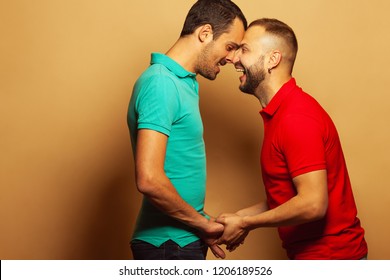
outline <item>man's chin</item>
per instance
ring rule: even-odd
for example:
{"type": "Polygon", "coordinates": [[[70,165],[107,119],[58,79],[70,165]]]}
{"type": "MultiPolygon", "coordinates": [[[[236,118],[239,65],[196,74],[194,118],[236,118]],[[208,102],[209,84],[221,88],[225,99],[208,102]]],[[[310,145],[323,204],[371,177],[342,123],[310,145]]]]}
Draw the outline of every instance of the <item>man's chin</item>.
{"type": "Polygon", "coordinates": [[[241,92],[252,95],[254,94],[254,91],[250,89],[244,85],[240,85],[239,88],[241,92]]]}
{"type": "Polygon", "coordinates": [[[207,79],[212,81],[216,79],[217,75],[218,74],[204,74],[200,73],[201,76],[207,79]]]}

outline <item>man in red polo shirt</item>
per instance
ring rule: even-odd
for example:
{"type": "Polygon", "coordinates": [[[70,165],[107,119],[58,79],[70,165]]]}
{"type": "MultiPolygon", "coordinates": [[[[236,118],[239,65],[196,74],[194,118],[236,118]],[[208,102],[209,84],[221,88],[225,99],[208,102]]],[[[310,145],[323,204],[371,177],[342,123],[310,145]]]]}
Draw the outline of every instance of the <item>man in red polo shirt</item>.
{"type": "Polygon", "coordinates": [[[296,38],[292,29],[284,23],[274,19],[261,19],[251,23],[233,61],[237,70],[243,73],[240,79],[240,90],[253,95],[258,98],[263,108],[260,113],[264,122],[264,137],[261,155],[261,164],[267,199],[268,200],[241,210],[234,214],[221,214],[216,221],[225,225],[224,235],[219,239],[218,244],[227,244],[227,250],[233,250],[243,242],[250,230],[262,227],[277,227],[281,239],[290,259],[364,259],[367,255],[367,246],[364,236],[364,230],[360,224],[342,149],[337,131],[330,117],[318,103],[298,86],[292,75],[292,71],[298,47],[296,38]]]}

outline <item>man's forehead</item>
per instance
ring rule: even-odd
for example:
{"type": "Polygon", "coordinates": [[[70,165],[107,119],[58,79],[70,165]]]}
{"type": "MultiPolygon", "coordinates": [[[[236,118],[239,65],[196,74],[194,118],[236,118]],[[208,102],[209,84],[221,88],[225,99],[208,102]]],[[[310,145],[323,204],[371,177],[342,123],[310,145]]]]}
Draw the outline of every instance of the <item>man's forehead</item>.
{"type": "Polygon", "coordinates": [[[243,24],[240,20],[236,18],[230,27],[228,31],[222,34],[222,35],[220,36],[225,38],[225,40],[233,42],[237,44],[239,44],[243,37],[245,33],[245,30],[243,24]]]}
{"type": "Polygon", "coordinates": [[[273,40],[272,39],[262,26],[255,26],[248,28],[240,44],[241,47],[244,46],[258,45],[261,44],[261,45],[269,43],[273,40]]]}
{"type": "Polygon", "coordinates": [[[266,35],[266,32],[264,27],[260,26],[253,26],[249,28],[248,28],[245,33],[244,39],[255,39],[266,35]]]}
{"type": "Polygon", "coordinates": [[[242,33],[241,35],[237,35],[225,33],[221,35],[217,40],[220,43],[226,45],[231,45],[238,48],[239,47],[244,34],[242,33]]]}

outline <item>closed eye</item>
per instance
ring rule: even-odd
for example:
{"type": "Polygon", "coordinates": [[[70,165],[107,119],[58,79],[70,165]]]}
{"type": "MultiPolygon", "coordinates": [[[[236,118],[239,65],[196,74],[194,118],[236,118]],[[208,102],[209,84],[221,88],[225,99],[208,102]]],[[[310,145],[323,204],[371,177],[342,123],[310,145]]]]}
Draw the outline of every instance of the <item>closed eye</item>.
{"type": "Polygon", "coordinates": [[[226,46],[226,50],[229,52],[237,50],[240,46],[238,44],[231,42],[226,46]]]}
{"type": "Polygon", "coordinates": [[[230,46],[226,46],[228,47],[226,48],[228,52],[230,52],[236,49],[234,46],[228,45],[230,46]]]}
{"type": "Polygon", "coordinates": [[[242,46],[241,51],[243,53],[245,53],[249,50],[247,48],[243,47],[242,46]]]}

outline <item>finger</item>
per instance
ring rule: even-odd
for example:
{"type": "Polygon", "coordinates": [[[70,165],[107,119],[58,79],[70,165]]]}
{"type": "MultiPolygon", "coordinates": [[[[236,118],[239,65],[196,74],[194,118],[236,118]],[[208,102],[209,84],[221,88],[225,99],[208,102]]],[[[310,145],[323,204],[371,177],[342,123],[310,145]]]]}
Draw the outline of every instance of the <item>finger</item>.
{"type": "Polygon", "coordinates": [[[241,242],[237,240],[238,241],[232,241],[227,244],[226,249],[230,251],[233,251],[234,250],[241,245],[241,242]]]}
{"type": "Polygon", "coordinates": [[[221,246],[219,246],[215,244],[215,245],[210,246],[210,248],[215,257],[225,259],[226,256],[224,251],[219,247],[221,246]]]}
{"type": "Polygon", "coordinates": [[[225,224],[225,218],[222,214],[221,216],[217,217],[215,221],[216,222],[221,224],[225,224]]]}
{"type": "Polygon", "coordinates": [[[237,249],[240,245],[239,244],[236,244],[232,245],[228,246],[230,247],[226,247],[226,249],[230,252],[232,252],[237,249]]]}
{"type": "Polygon", "coordinates": [[[244,244],[245,238],[246,237],[241,237],[241,238],[231,242],[227,245],[226,249],[230,251],[230,252],[235,250],[236,249],[240,246],[244,244]]]}
{"type": "Polygon", "coordinates": [[[223,232],[225,227],[224,226],[223,224],[216,222],[215,221],[216,227],[215,226],[216,230],[216,233],[221,233],[223,232]]]}
{"type": "Polygon", "coordinates": [[[216,240],[215,243],[215,244],[220,245],[225,244],[226,243],[224,239],[220,238],[216,240]]]}
{"type": "Polygon", "coordinates": [[[224,225],[223,225],[219,223],[213,222],[209,222],[209,224],[208,226],[202,234],[206,237],[218,237],[223,233],[224,229],[224,225]]]}

